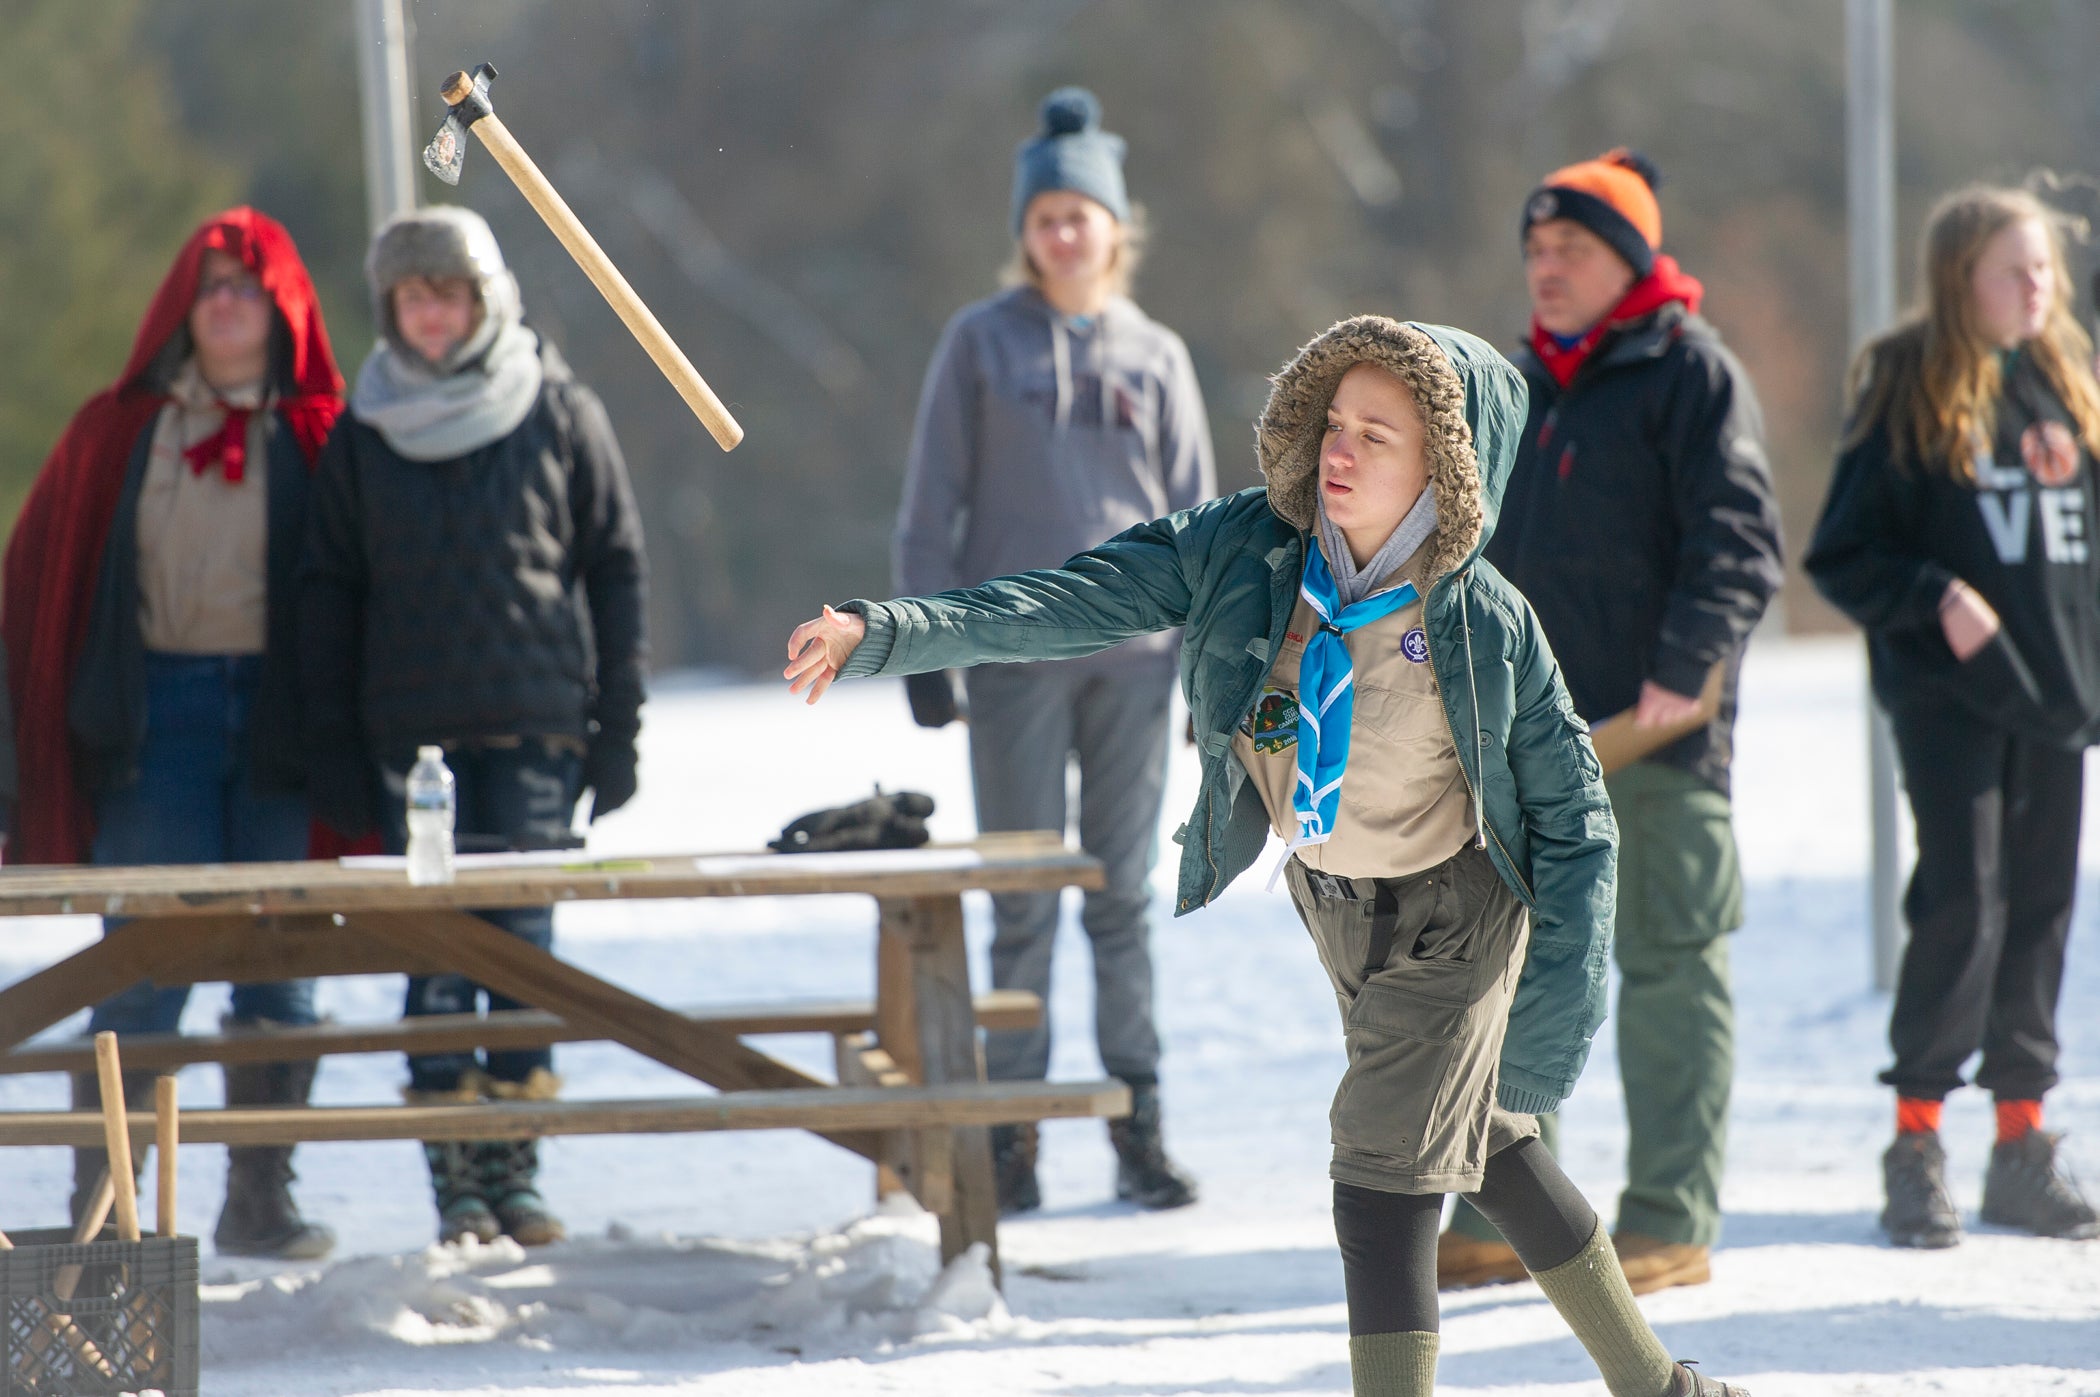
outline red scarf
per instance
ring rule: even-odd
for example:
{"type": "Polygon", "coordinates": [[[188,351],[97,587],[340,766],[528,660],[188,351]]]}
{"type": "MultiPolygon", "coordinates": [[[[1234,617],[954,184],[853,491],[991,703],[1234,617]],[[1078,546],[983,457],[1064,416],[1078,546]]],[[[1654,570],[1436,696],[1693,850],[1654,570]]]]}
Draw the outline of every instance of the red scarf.
{"type": "Polygon", "coordinates": [[[1683,271],[1671,256],[1657,255],[1651,273],[1634,284],[1617,305],[1574,344],[1565,348],[1533,318],[1530,337],[1530,347],[1559,386],[1564,390],[1599,344],[1611,333],[1676,301],[1685,305],[1688,313],[1697,314],[1703,295],[1703,284],[1683,271]]]}
{"type": "Polygon", "coordinates": [[[228,405],[221,400],[217,404],[224,414],[224,419],[219,429],[183,450],[183,454],[194,475],[201,476],[213,465],[222,465],[225,482],[237,485],[245,480],[248,428],[254,409],[228,405]]]}
{"type": "Polygon", "coordinates": [[[84,640],[105,544],[133,450],[168,398],[146,382],[148,371],[170,339],[187,326],[206,249],[228,252],[256,274],[290,335],[292,380],[275,406],[311,465],[342,408],[342,387],[314,289],[290,235],[278,222],[243,206],[209,219],[186,242],[146,313],[129,359],[115,384],[87,400],[53,449],[29,493],[6,549],[0,619],[12,696],[19,783],[16,824],[8,851],[9,863],[75,863],[87,856],[93,835],[91,804],[76,782],[67,718],[73,677],[84,640]]]}

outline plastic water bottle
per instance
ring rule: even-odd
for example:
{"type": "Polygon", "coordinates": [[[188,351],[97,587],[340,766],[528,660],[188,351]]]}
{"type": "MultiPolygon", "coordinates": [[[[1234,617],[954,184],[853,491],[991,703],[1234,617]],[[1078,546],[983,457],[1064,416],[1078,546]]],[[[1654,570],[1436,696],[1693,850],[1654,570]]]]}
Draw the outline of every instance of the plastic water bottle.
{"type": "Polygon", "coordinates": [[[418,759],[406,780],[407,864],[408,881],[413,885],[449,884],[454,881],[456,791],[454,775],[445,763],[441,747],[429,745],[418,748],[418,759]]]}

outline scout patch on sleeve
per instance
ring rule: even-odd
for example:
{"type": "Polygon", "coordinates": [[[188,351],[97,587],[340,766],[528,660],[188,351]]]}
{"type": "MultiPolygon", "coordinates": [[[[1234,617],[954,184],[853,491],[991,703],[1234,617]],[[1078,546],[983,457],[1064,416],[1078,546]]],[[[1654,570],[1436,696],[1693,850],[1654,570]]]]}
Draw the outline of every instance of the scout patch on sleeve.
{"type": "Polygon", "coordinates": [[[1256,705],[1241,722],[1241,731],[1250,738],[1256,753],[1271,755],[1291,749],[1298,743],[1299,707],[1295,694],[1285,690],[1271,688],[1264,690],[1256,705]]]}

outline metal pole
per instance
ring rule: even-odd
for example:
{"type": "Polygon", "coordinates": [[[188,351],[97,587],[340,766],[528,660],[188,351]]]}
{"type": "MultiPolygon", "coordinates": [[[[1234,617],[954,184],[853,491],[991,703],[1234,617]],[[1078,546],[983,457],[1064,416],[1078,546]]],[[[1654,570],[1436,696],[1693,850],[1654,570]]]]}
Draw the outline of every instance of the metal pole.
{"type": "MultiPolygon", "coordinates": [[[[1855,350],[1894,321],[1896,300],[1893,75],[1893,0],[1846,0],[1847,160],[1850,305],[1850,339],[1855,350]]],[[[1894,988],[1903,942],[1898,896],[1900,853],[1897,843],[1897,774],[1893,740],[1887,716],[1869,699],[1872,854],[1870,884],[1873,977],[1877,990],[1894,988]]]]}
{"type": "Polygon", "coordinates": [[[358,69],[362,109],[368,216],[374,230],[393,214],[416,206],[416,143],[412,129],[407,20],[400,0],[352,0],[356,8],[359,46],[358,69]]]}

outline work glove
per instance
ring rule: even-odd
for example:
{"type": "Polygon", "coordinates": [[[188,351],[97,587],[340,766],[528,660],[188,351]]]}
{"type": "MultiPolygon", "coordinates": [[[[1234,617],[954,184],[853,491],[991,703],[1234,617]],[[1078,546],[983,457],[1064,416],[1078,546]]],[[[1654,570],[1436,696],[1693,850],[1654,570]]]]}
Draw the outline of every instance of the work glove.
{"type": "Polygon", "coordinates": [[[885,794],[878,785],[874,795],[855,804],[812,812],[791,822],[767,847],[784,854],[858,850],[915,848],[929,842],[926,820],[934,810],[934,800],[926,794],[907,791],[885,794]]]}
{"type": "Polygon", "coordinates": [[[628,803],[636,793],[638,756],[633,740],[629,738],[609,737],[601,733],[590,741],[584,762],[583,782],[593,793],[591,818],[593,822],[628,803]]]}
{"type": "Polygon", "coordinates": [[[905,676],[906,692],[915,724],[924,728],[937,729],[966,716],[958,691],[958,675],[952,669],[905,676]]]}

